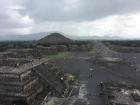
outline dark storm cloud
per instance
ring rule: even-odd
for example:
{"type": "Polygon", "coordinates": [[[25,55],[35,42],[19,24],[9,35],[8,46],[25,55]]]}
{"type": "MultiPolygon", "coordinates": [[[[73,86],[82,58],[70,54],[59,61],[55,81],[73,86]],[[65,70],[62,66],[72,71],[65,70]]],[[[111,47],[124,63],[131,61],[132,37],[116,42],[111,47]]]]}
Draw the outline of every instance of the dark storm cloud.
{"type": "Polygon", "coordinates": [[[33,18],[38,21],[83,21],[92,20],[105,17],[111,15],[117,15],[125,13],[134,12],[140,11],[140,0],[26,0],[26,1],[24,4],[26,12],[29,15],[33,18]]]}

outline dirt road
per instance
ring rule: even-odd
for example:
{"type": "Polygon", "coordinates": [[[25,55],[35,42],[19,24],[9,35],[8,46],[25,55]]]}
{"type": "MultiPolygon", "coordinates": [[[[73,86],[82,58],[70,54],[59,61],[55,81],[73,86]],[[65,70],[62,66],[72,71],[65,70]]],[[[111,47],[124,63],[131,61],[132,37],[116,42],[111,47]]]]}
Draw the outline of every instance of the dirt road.
{"type": "MultiPolygon", "coordinates": [[[[120,53],[113,51],[109,49],[104,45],[100,42],[95,42],[95,45],[97,53],[98,55],[99,53],[100,57],[120,57],[125,61],[122,63],[100,63],[92,62],[86,59],[90,58],[89,54],[87,53],[78,52],[73,54],[73,57],[68,59],[62,60],[58,60],[54,63],[59,66],[60,66],[65,70],[63,71],[69,72],[76,75],[79,82],[80,88],[76,98],[74,99],[72,104],[68,104],[71,105],[104,105],[104,102],[100,96],[99,98],[100,89],[98,86],[98,85],[101,81],[105,82],[106,81],[122,81],[134,83],[140,83],[140,75],[139,71],[140,70],[136,71],[137,66],[136,63],[138,64],[138,61],[140,61],[140,55],[138,54],[128,54],[120,53]],[[133,57],[137,56],[135,59],[131,60],[129,59],[135,58],[133,57]],[[89,77],[89,75],[93,75],[89,77]],[[137,59],[136,61],[134,60],[137,59]]],[[[91,60],[94,61],[96,60],[91,60]]]]}

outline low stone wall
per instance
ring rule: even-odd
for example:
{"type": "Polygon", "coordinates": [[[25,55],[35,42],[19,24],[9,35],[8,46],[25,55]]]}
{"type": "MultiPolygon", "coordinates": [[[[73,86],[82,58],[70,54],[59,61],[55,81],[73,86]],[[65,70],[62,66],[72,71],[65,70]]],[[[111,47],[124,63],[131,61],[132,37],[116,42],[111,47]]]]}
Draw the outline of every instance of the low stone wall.
{"type": "Polygon", "coordinates": [[[42,54],[41,53],[38,49],[34,48],[35,49],[10,49],[3,53],[0,53],[0,59],[14,58],[36,58],[41,57],[42,54]]]}
{"type": "Polygon", "coordinates": [[[27,63],[31,62],[30,61],[26,59],[22,59],[14,58],[10,58],[6,59],[0,59],[0,66],[13,66],[13,67],[18,65],[16,64],[21,65],[27,63]]]}

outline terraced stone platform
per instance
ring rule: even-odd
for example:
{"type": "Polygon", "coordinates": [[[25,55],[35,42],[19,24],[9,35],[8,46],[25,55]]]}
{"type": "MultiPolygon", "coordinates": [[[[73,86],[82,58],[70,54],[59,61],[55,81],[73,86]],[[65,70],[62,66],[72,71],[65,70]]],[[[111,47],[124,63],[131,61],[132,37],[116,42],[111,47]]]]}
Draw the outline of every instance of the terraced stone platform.
{"type": "Polygon", "coordinates": [[[40,80],[38,76],[33,69],[38,66],[39,66],[44,62],[43,60],[39,61],[40,60],[34,60],[34,61],[27,63],[24,64],[16,67],[12,66],[1,66],[0,69],[0,101],[5,102],[7,101],[12,102],[16,100],[24,100],[29,103],[40,93],[43,91],[44,87],[40,80]]]}

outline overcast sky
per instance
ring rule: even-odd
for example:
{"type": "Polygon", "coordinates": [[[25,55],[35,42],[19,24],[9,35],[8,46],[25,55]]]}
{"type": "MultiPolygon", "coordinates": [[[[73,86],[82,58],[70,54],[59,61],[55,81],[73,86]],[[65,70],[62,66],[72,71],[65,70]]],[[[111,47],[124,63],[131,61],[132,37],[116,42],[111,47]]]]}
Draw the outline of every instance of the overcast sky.
{"type": "Polygon", "coordinates": [[[57,31],[62,32],[68,35],[90,36],[94,35],[99,36],[109,35],[110,36],[118,36],[126,38],[140,38],[140,0],[0,0],[0,35],[13,34],[24,34],[42,32],[48,32],[57,31]]]}

